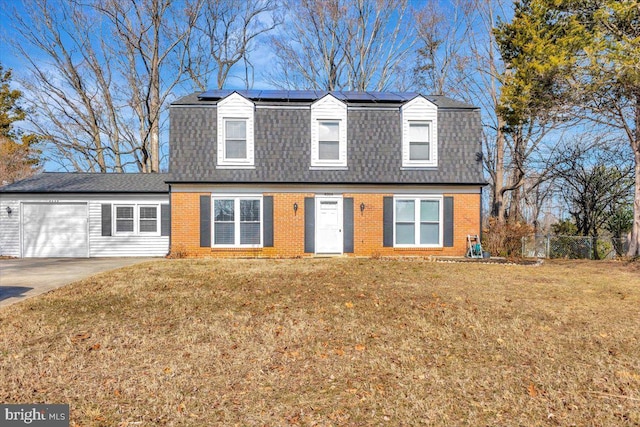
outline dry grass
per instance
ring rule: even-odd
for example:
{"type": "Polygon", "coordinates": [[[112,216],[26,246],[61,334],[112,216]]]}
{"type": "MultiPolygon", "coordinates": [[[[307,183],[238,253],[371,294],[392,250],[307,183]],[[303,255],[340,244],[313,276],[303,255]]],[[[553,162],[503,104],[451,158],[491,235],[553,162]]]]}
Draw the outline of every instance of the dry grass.
{"type": "Polygon", "coordinates": [[[556,262],[537,267],[493,265],[443,264],[406,260],[329,259],[325,260],[174,260],[155,262],[107,273],[0,311],[0,402],[69,403],[74,426],[354,425],[640,425],[640,265],[610,262],[556,262]]]}

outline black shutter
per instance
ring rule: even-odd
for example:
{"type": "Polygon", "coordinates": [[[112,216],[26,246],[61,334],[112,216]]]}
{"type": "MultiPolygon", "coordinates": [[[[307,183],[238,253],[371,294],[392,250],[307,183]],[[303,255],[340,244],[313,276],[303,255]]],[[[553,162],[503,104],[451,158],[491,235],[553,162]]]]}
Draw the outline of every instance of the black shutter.
{"type": "Polygon", "coordinates": [[[207,195],[201,195],[200,198],[200,247],[211,247],[211,197],[207,195]]]}
{"type": "Polygon", "coordinates": [[[263,244],[264,247],[273,247],[274,245],[273,215],[273,196],[264,196],[263,199],[263,244]]]}
{"type": "Polygon", "coordinates": [[[383,247],[393,247],[393,197],[384,197],[383,200],[383,247]]]}
{"type": "Polygon", "coordinates": [[[443,243],[444,247],[454,247],[454,197],[444,197],[443,216],[444,214],[443,223],[443,243]]]}
{"type": "Polygon", "coordinates": [[[101,206],[102,210],[101,217],[102,230],[101,235],[104,236],[112,236],[112,209],[111,204],[102,204],[101,206]]]}
{"type": "Polygon", "coordinates": [[[343,198],[343,237],[344,253],[354,253],[354,198],[343,198]]]}
{"type": "Polygon", "coordinates": [[[170,205],[168,204],[161,204],[161,236],[170,236],[171,221],[170,214],[171,216],[170,205]]]}
{"type": "Polygon", "coordinates": [[[304,253],[315,253],[315,201],[313,197],[309,198],[305,198],[304,206],[305,212],[305,224],[304,247],[304,253]]]}

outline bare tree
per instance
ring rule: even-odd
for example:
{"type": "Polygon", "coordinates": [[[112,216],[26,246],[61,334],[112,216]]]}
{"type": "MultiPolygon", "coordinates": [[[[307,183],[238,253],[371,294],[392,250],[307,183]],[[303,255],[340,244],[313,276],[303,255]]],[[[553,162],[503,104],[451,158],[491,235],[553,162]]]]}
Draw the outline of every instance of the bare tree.
{"type": "Polygon", "coordinates": [[[407,0],[353,1],[329,0],[285,0],[288,24],[282,34],[272,37],[272,44],[276,53],[275,69],[269,75],[271,82],[281,88],[340,90],[385,90],[395,85],[398,72],[402,70],[403,63],[409,56],[415,43],[413,28],[409,23],[410,17],[407,0]]]}
{"type": "MultiPolygon", "coordinates": [[[[187,71],[195,87],[201,90],[207,89],[215,72],[215,84],[217,88],[222,88],[226,82],[233,67],[243,60],[247,75],[251,65],[248,60],[248,56],[256,44],[257,39],[262,35],[271,31],[281,24],[282,18],[278,2],[274,0],[257,0],[242,2],[230,0],[200,0],[194,35],[187,46],[187,71]]],[[[246,77],[247,88],[251,86],[250,78],[246,77]]]]}

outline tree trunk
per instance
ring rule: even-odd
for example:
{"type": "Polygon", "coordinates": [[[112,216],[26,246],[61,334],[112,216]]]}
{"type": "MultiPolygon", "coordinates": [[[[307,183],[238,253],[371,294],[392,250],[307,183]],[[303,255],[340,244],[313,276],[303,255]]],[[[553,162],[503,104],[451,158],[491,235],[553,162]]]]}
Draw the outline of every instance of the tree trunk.
{"type": "Polygon", "coordinates": [[[497,115],[498,123],[498,127],[496,137],[496,148],[495,177],[493,187],[492,216],[497,218],[498,222],[503,222],[505,217],[504,194],[503,190],[504,184],[504,148],[505,144],[503,128],[505,124],[500,114],[497,115]]]}
{"type": "Polygon", "coordinates": [[[633,222],[627,255],[633,257],[640,256],[640,93],[636,94],[635,119],[635,131],[634,140],[631,141],[631,146],[634,153],[635,163],[635,188],[634,199],[633,222]]]}

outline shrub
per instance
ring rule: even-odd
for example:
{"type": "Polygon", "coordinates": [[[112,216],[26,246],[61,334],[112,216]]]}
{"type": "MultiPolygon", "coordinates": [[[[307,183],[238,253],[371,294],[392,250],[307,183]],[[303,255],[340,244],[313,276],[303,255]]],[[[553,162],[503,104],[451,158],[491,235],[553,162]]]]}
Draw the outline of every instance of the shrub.
{"type": "Polygon", "coordinates": [[[522,248],[522,238],[533,234],[533,227],[527,223],[521,222],[507,222],[501,223],[495,218],[490,218],[488,222],[488,227],[483,230],[483,250],[488,251],[494,256],[513,257],[520,257],[522,248]]]}

